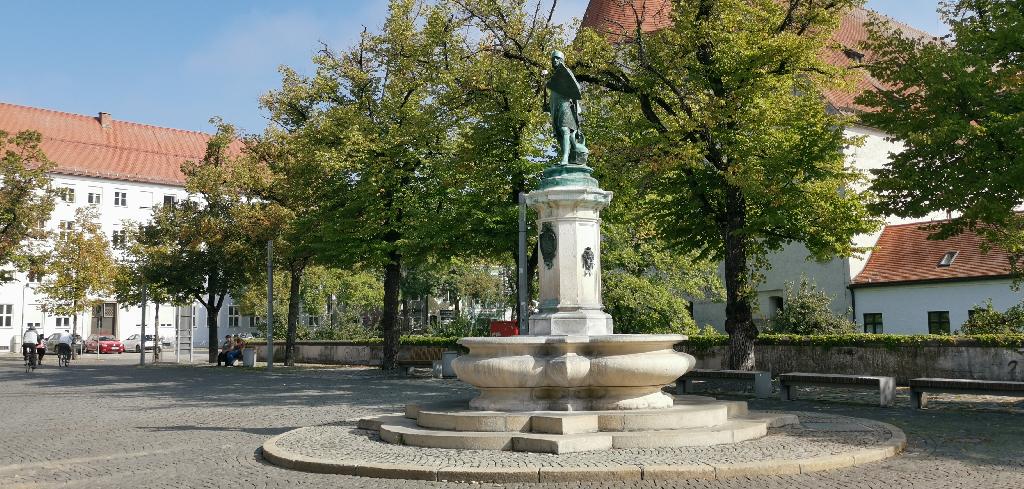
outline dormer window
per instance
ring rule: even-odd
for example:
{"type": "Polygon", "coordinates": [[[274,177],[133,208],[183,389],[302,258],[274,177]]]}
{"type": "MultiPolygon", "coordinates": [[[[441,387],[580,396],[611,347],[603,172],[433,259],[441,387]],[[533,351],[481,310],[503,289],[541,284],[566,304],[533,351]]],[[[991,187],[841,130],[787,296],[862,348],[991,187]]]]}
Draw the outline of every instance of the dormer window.
{"type": "Polygon", "coordinates": [[[939,262],[937,266],[940,267],[949,267],[953,262],[958,255],[958,251],[950,251],[946,253],[939,262]]]}
{"type": "Polygon", "coordinates": [[[844,48],[843,51],[844,55],[849,59],[857,63],[862,63],[864,59],[864,54],[860,52],[850,48],[844,48]]]}

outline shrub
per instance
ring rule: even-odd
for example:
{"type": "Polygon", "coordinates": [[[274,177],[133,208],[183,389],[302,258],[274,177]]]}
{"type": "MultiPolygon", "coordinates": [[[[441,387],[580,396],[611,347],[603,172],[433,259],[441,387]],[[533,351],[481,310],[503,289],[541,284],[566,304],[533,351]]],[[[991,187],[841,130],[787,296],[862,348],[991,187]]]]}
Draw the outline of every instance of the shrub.
{"type": "Polygon", "coordinates": [[[958,333],[966,335],[989,334],[1024,334],[1024,303],[1018,304],[1002,312],[997,311],[993,306],[991,298],[981,307],[975,306],[968,320],[962,324],[958,333]]]}
{"type": "Polygon", "coordinates": [[[779,333],[803,335],[856,333],[856,325],[851,320],[844,316],[835,314],[830,307],[832,298],[822,291],[818,290],[805,278],[801,278],[798,290],[794,283],[787,283],[783,305],[777,316],[769,322],[768,331],[775,333],[779,333]]]}

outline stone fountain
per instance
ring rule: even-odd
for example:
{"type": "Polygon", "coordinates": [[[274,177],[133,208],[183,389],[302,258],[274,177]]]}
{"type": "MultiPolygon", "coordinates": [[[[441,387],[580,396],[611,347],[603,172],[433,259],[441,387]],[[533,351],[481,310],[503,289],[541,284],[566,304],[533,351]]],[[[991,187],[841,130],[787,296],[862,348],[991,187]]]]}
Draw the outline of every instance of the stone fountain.
{"type": "Polygon", "coordinates": [[[347,423],[300,428],[271,438],[263,445],[262,456],[271,463],[305,471],[375,477],[453,481],[500,482],[594,481],[681,478],[710,478],[807,472],[842,467],[893,456],[904,447],[906,438],[896,427],[847,418],[798,426],[793,414],[748,412],[745,401],[720,401],[707,397],[669,395],[663,389],[695,366],[693,356],[673,350],[683,335],[614,335],[613,318],[603,311],[601,296],[601,258],[600,212],[611,202],[612,194],[600,188],[587,164],[587,149],[579,125],[579,86],[557,51],[553,56],[554,73],[549,83],[552,121],[560,158],[545,171],[539,189],[529,194],[526,202],[536,211],[540,254],[540,311],[530,317],[529,335],[517,337],[463,338],[458,342],[469,350],[452,364],[459,379],[477,388],[475,398],[406,404],[405,412],[359,419],[355,430],[347,423]],[[713,448],[767,436],[769,427],[787,430],[787,437],[759,439],[760,449],[713,448]],[[590,453],[572,457],[512,453],[495,456],[473,450],[499,450],[553,454],[619,450],[613,457],[590,453]],[[837,450],[835,440],[846,439],[851,445],[837,450]],[[684,451],[677,447],[711,447],[684,451]],[[869,438],[872,448],[860,445],[869,438]]]}

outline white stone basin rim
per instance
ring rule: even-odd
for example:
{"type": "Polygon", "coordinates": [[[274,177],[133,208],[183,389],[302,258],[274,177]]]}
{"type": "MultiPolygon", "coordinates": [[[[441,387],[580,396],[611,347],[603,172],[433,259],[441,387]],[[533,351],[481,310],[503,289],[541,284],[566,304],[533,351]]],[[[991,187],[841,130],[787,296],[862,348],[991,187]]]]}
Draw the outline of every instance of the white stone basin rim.
{"type": "Polygon", "coordinates": [[[692,356],[672,349],[675,344],[686,339],[685,335],[603,335],[599,336],[531,336],[464,338],[458,342],[470,350],[468,355],[458,357],[452,364],[459,379],[477,387],[482,393],[469,404],[476,409],[501,410],[533,410],[650,409],[672,407],[672,398],[661,393],[661,387],[674,381],[694,367],[695,360],[692,356]]]}

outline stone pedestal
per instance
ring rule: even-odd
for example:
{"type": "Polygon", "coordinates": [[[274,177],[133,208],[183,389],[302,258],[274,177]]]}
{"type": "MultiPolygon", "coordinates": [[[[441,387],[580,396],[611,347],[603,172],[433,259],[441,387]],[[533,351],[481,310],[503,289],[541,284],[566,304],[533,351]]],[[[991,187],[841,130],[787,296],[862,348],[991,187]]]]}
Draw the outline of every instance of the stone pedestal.
{"type": "Polygon", "coordinates": [[[600,211],[610,203],[613,194],[599,188],[588,172],[578,169],[573,172],[563,167],[557,175],[547,175],[541,189],[526,195],[527,204],[538,213],[539,247],[539,312],[529,316],[530,336],[608,335],[613,333],[612,317],[603,311],[601,295],[601,250],[600,211]]]}

